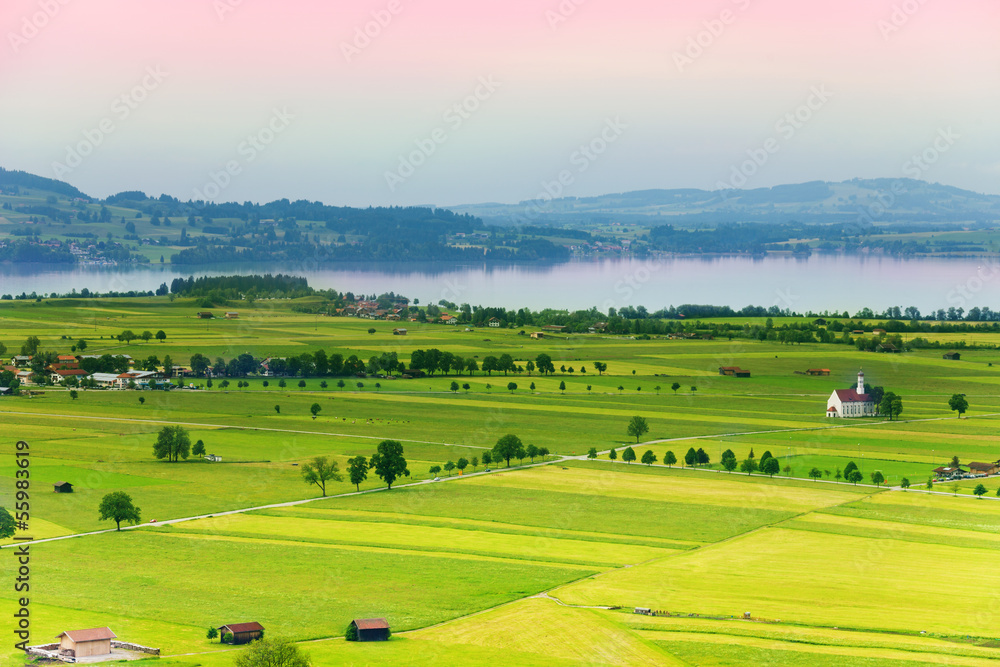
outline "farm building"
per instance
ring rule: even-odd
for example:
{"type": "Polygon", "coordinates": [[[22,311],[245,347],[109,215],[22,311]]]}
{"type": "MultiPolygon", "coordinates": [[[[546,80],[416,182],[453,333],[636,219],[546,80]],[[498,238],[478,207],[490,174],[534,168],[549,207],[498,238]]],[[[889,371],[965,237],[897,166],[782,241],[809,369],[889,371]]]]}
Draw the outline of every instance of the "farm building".
{"type": "Polygon", "coordinates": [[[408,330],[405,328],[397,328],[393,330],[393,335],[398,336],[405,336],[408,334],[408,330]]]}
{"type": "Polygon", "coordinates": [[[61,481],[54,483],[54,493],[73,493],[73,486],[70,482],[61,481]]]}
{"type": "Polygon", "coordinates": [[[202,319],[210,319],[214,318],[214,315],[210,312],[199,312],[197,316],[202,319]]]}
{"type": "Polygon", "coordinates": [[[898,354],[902,352],[902,350],[893,344],[889,343],[882,343],[877,346],[877,351],[884,353],[898,354]]]}
{"type": "Polygon", "coordinates": [[[943,355],[943,359],[948,360],[960,360],[961,356],[959,352],[951,351],[943,355]]]}
{"type": "Polygon", "coordinates": [[[498,328],[501,326],[501,322],[498,318],[494,317],[492,317],[488,322],[488,326],[494,328],[498,328]]]}
{"type": "Polygon", "coordinates": [[[354,619],[351,624],[356,630],[357,634],[357,641],[387,641],[390,636],[390,627],[388,621],[383,618],[377,618],[373,619],[354,619]]]}
{"type": "Polygon", "coordinates": [[[111,640],[118,636],[107,627],[83,630],[67,631],[62,633],[56,637],[59,641],[59,653],[65,656],[77,658],[107,655],[111,653],[111,640]]]}
{"type": "Polygon", "coordinates": [[[977,475],[993,475],[1000,472],[1000,462],[994,462],[990,463],[984,462],[970,462],[968,466],[971,473],[977,475]]]}
{"type": "Polygon", "coordinates": [[[245,644],[260,638],[264,635],[264,627],[257,622],[247,622],[249,623],[228,624],[218,628],[221,637],[225,637],[229,633],[232,637],[230,644],[245,644]]]}
{"type": "Polygon", "coordinates": [[[556,325],[546,325],[542,327],[543,331],[547,333],[561,333],[565,330],[566,326],[556,325]]]}
{"type": "Polygon", "coordinates": [[[739,367],[720,367],[719,370],[720,375],[742,378],[747,378],[751,377],[751,371],[743,369],[739,367]]]}
{"type": "Polygon", "coordinates": [[[239,319],[239,313],[237,312],[228,312],[224,315],[226,319],[239,319]]]}
{"type": "Polygon", "coordinates": [[[530,335],[531,339],[540,340],[540,339],[544,339],[545,335],[544,333],[540,332],[535,332],[530,335]]]}
{"type": "Polygon", "coordinates": [[[865,393],[864,384],[864,373],[859,370],[856,388],[845,390],[835,390],[828,400],[827,417],[834,418],[857,418],[875,415],[875,403],[871,396],[865,393]]]}
{"type": "Polygon", "coordinates": [[[830,376],[830,369],[810,369],[805,372],[811,376],[830,376]]]}
{"type": "Polygon", "coordinates": [[[938,477],[945,478],[951,478],[958,477],[965,474],[968,472],[959,467],[955,468],[945,466],[934,469],[933,471],[938,477]]]}

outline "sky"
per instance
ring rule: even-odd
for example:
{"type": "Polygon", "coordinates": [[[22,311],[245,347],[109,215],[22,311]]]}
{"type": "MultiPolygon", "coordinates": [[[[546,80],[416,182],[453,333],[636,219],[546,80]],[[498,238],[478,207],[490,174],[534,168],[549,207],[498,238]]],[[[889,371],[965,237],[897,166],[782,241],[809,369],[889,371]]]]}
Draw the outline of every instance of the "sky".
{"type": "Polygon", "coordinates": [[[484,202],[514,203],[546,194],[578,197],[651,188],[754,188],[816,180],[912,177],[1000,195],[1000,39],[1000,4],[994,0],[655,0],[211,0],[4,0],[0,13],[0,165],[67,181],[94,197],[128,190],[215,201],[316,200],[335,205],[453,205],[484,202]]]}

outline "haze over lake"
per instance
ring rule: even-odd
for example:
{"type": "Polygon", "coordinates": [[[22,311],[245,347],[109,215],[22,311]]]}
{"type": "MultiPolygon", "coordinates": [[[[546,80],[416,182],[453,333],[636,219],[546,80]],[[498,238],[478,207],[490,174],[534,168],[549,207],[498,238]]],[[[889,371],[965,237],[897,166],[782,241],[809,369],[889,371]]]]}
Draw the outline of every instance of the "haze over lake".
{"type": "Polygon", "coordinates": [[[169,265],[115,270],[90,267],[0,266],[0,294],[61,293],[86,288],[96,292],[153,290],[177,277],[278,272],[306,276],[312,286],[369,295],[392,291],[429,303],[443,299],[454,302],[511,307],[584,309],[595,306],[602,310],[642,305],[650,310],[688,303],[726,305],[738,308],[748,305],[777,306],[798,311],[847,310],[853,313],[866,306],[877,310],[893,306],[918,306],[924,313],[941,308],[995,305],[1000,291],[1000,276],[994,275],[996,264],[983,259],[905,259],[815,255],[808,258],[771,257],[758,259],[736,257],[600,260],[548,265],[501,265],[457,266],[443,270],[422,264],[350,265],[304,270],[299,266],[227,266],[192,271],[169,265]]]}

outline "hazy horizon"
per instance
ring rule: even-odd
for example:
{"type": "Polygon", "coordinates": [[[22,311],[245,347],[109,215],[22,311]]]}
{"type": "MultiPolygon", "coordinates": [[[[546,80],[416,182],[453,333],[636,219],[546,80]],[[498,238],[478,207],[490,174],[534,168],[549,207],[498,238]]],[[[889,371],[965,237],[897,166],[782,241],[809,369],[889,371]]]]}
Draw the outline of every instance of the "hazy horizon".
{"type": "Polygon", "coordinates": [[[337,6],[312,1],[277,7],[230,0],[190,2],[94,0],[86,5],[65,0],[10,0],[2,12],[6,45],[0,48],[0,79],[8,101],[0,115],[9,130],[0,140],[0,162],[7,167],[67,181],[97,198],[130,189],[217,201],[308,199],[335,205],[458,205],[490,202],[515,203],[551,192],[578,197],[647,189],[744,187],[748,189],[811,181],[910,177],[998,195],[1000,128],[989,121],[1000,105],[1000,91],[983,83],[994,80],[1000,56],[994,37],[1000,6],[985,0],[958,0],[948,5],[895,0],[849,0],[825,8],[789,1],[723,0],[710,6],[633,0],[610,5],[582,0],[539,2],[365,0],[337,6]]]}

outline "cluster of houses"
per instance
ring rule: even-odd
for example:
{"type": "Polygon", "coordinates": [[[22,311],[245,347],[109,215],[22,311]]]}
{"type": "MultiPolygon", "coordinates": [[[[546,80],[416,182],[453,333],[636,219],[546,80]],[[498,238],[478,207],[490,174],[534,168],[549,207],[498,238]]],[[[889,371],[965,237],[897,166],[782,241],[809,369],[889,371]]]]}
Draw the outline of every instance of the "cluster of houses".
{"type": "MultiPolygon", "coordinates": [[[[151,371],[131,370],[121,373],[90,373],[80,367],[81,361],[85,359],[99,359],[100,355],[59,355],[54,363],[48,365],[45,369],[52,384],[63,384],[72,379],[77,381],[92,380],[98,388],[123,389],[134,387],[139,389],[166,388],[170,385],[170,379],[184,377],[192,373],[188,367],[173,366],[170,378],[166,377],[164,371],[151,371]]],[[[11,371],[22,386],[31,386],[35,384],[30,366],[33,356],[15,355],[8,364],[3,365],[0,370],[11,371]]],[[[134,362],[129,355],[122,355],[131,366],[134,362]]]]}
{"type": "MultiPolygon", "coordinates": [[[[65,631],[56,636],[57,642],[43,645],[30,646],[25,649],[26,655],[49,660],[71,663],[84,662],[102,662],[134,659],[139,654],[160,656],[160,649],[148,647],[119,640],[117,635],[108,627],[65,631]]],[[[258,622],[227,624],[216,628],[221,640],[234,645],[248,644],[264,637],[265,628],[258,622]]],[[[384,618],[354,619],[350,624],[356,641],[387,641],[391,635],[389,622],[384,618]]]]}
{"type": "Polygon", "coordinates": [[[1000,461],[993,462],[970,462],[967,466],[967,470],[959,466],[944,466],[932,470],[938,481],[947,481],[985,477],[1000,474],[1000,461]]]}

